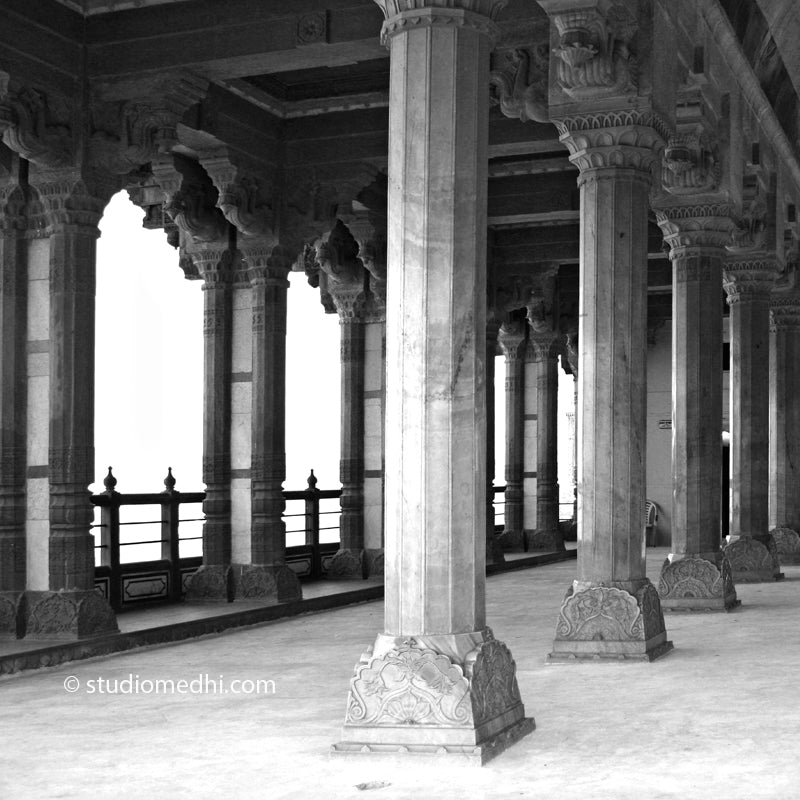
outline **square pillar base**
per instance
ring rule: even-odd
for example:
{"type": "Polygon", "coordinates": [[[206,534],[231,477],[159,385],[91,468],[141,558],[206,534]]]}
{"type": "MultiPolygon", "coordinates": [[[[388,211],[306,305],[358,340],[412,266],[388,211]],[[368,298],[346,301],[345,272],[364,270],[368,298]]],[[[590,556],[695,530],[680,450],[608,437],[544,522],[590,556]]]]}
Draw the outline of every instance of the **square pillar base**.
{"type": "Polygon", "coordinates": [[[779,562],[782,565],[800,565],[800,536],[794,529],[784,526],[773,528],[770,532],[775,541],[779,562]]]}
{"type": "Polygon", "coordinates": [[[523,534],[522,530],[505,530],[496,536],[498,542],[505,552],[515,550],[519,551],[523,549],[523,534]]]}
{"type": "Polygon", "coordinates": [[[330,560],[327,567],[326,578],[330,580],[361,580],[367,577],[367,565],[365,551],[358,549],[339,549],[330,560]]]}
{"type": "Polygon", "coordinates": [[[565,551],[565,546],[563,537],[559,531],[546,531],[538,530],[524,530],[523,535],[526,545],[526,550],[551,551],[565,551]]]}
{"type": "Polygon", "coordinates": [[[383,578],[385,573],[384,568],[385,556],[383,548],[379,548],[371,549],[369,548],[364,551],[365,555],[367,570],[367,577],[372,578],[383,578]]]}
{"type": "Polygon", "coordinates": [[[592,586],[585,588],[570,587],[561,608],[552,652],[548,656],[547,663],[572,662],[579,660],[624,660],[653,661],[673,649],[672,642],[667,640],[662,609],[656,589],[648,579],[633,583],[632,591],[614,586],[592,586]]]}
{"type": "Polygon", "coordinates": [[[214,602],[224,601],[231,602],[234,598],[234,589],[232,568],[228,565],[203,565],[188,579],[186,590],[186,601],[201,602],[207,601],[214,602]]]}
{"type": "Polygon", "coordinates": [[[737,607],[742,603],[737,598],[730,563],[723,553],[716,553],[708,558],[697,555],[689,555],[664,562],[659,579],[658,590],[663,611],[728,611],[737,607]]]}
{"type": "Polygon", "coordinates": [[[262,600],[273,603],[281,603],[290,602],[302,599],[302,589],[298,578],[295,572],[285,565],[231,565],[231,570],[234,601],[241,600],[262,600]]]}
{"type": "Polygon", "coordinates": [[[15,639],[24,637],[24,610],[25,606],[23,592],[0,592],[0,639],[15,639]]]}
{"type": "Polygon", "coordinates": [[[75,640],[119,632],[115,613],[105,599],[95,591],[27,591],[22,599],[25,635],[26,639],[44,639],[75,640]]]}
{"type": "Polygon", "coordinates": [[[780,570],[780,565],[775,538],[770,534],[737,537],[736,540],[728,536],[728,543],[723,547],[723,551],[730,563],[735,583],[743,583],[766,582],[783,579],[784,575],[780,570]]]}
{"type": "Polygon", "coordinates": [[[515,663],[506,645],[494,639],[491,630],[487,629],[470,634],[394,637],[382,634],[357,665],[351,683],[341,741],[333,745],[331,752],[338,755],[404,756],[413,755],[459,757],[481,765],[535,728],[534,719],[526,718],[516,679],[515,663]]]}

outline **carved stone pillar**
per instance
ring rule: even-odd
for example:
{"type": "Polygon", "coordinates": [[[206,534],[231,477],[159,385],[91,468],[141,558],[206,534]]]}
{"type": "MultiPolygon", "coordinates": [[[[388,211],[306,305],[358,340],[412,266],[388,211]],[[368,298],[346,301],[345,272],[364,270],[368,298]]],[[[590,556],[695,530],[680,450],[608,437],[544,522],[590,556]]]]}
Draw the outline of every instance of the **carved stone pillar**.
{"type": "Polygon", "coordinates": [[[232,558],[231,525],[231,399],[232,323],[232,301],[234,270],[234,254],[228,248],[208,246],[191,255],[203,280],[204,316],[203,478],[206,488],[206,498],[203,504],[205,519],[203,527],[203,564],[188,584],[187,594],[190,599],[202,600],[234,599],[233,577],[230,566],[232,558]]]}
{"type": "Polygon", "coordinates": [[[233,565],[233,578],[236,599],[261,598],[277,602],[287,602],[300,599],[302,595],[298,577],[285,563],[285,538],[283,483],[285,479],[285,420],[286,326],[288,275],[292,258],[270,243],[242,242],[241,253],[246,265],[252,293],[252,388],[250,493],[251,497],[250,538],[250,563],[233,565]]]}
{"type": "Polygon", "coordinates": [[[340,501],[340,548],[329,564],[328,577],[336,579],[362,578],[366,576],[364,545],[364,390],[365,368],[365,322],[366,304],[363,276],[358,280],[350,282],[329,283],[328,287],[339,314],[341,343],[340,352],[341,366],[340,480],[342,487],[340,501]]]}
{"type": "Polygon", "coordinates": [[[536,529],[524,532],[530,550],[564,550],[565,546],[558,526],[559,518],[559,501],[557,435],[558,350],[556,337],[552,332],[542,333],[531,332],[530,343],[534,356],[537,373],[537,517],[536,529]]]}
{"type": "Polygon", "coordinates": [[[499,336],[499,342],[505,357],[506,367],[505,392],[505,411],[506,429],[505,434],[506,454],[505,477],[506,482],[505,503],[505,529],[499,538],[503,548],[522,548],[523,515],[524,429],[524,394],[526,338],[526,323],[520,319],[501,325],[499,336]]]}
{"type": "Polygon", "coordinates": [[[652,660],[670,650],[658,594],[646,576],[643,512],[645,502],[646,314],[647,215],[651,168],[663,141],[655,128],[660,124],[651,112],[628,110],[621,114],[601,113],[564,118],[556,123],[573,163],[579,168],[581,269],[579,335],[579,431],[578,576],[562,605],[551,660],[601,657],[652,660]]]}
{"type": "Polygon", "coordinates": [[[773,292],[771,303],[770,388],[770,532],[774,539],[781,564],[800,564],[800,293],[794,291],[790,293],[773,292]]]}
{"type": "Polygon", "coordinates": [[[731,515],[730,533],[724,551],[730,561],[735,582],[756,582],[782,579],[774,537],[768,531],[769,465],[769,316],[770,296],[777,274],[777,265],[773,254],[765,253],[748,253],[735,255],[724,267],[724,285],[730,308],[731,364],[731,515]]]}
{"type": "Polygon", "coordinates": [[[657,219],[669,246],[673,266],[672,413],[672,469],[673,491],[671,552],[662,567],[658,588],[663,608],[674,610],[728,610],[738,605],[730,564],[719,548],[720,528],[722,398],[722,313],[720,294],[725,245],[729,241],[732,224],[726,205],[692,205],[690,200],[683,204],[673,204],[656,210],[657,219]]]}
{"type": "Polygon", "coordinates": [[[486,207],[488,127],[488,104],[475,101],[486,93],[492,15],[502,3],[487,1],[425,3],[386,0],[384,34],[391,48],[388,237],[386,464],[386,576],[385,629],[357,666],[351,683],[343,735],[333,752],[362,753],[441,753],[483,761],[532,729],[533,721],[525,719],[510,651],[492,635],[485,622],[486,451],[485,442],[486,207]]]}
{"type": "Polygon", "coordinates": [[[486,414],[486,564],[504,563],[503,549],[495,532],[494,488],[495,460],[495,447],[496,443],[495,430],[496,399],[495,392],[495,371],[499,329],[501,325],[496,319],[488,319],[486,329],[486,358],[485,362],[486,414]]]}
{"type": "Polygon", "coordinates": [[[66,169],[37,172],[30,177],[45,211],[49,241],[49,454],[48,461],[50,534],[48,543],[49,591],[28,591],[26,598],[26,636],[31,638],[54,637],[76,638],[117,631],[114,612],[94,590],[94,538],[89,530],[94,517],[88,487],[94,478],[94,378],[96,241],[99,235],[97,224],[115,187],[103,177],[66,169]]]}
{"type": "Polygon", "coordinates": [[[524,373],[524,392],[523,495],[523,545],[527,547],[524,530],[534,531],[537,523],[537,473],[538,451],[538,365],[536,351],[529,340],[524,353],[525,362],[524,373]]]}
{"type": "Polygon", "coordinates": [[[14,176],[0,182],[0,636],[16,636],[20,631],[19,602],[26,585],[26,565],[25,496],[26,462],[27,302],[28,298],[25,230],[27,226],[25,211],[27,202],[24,191],[14,176]]]}

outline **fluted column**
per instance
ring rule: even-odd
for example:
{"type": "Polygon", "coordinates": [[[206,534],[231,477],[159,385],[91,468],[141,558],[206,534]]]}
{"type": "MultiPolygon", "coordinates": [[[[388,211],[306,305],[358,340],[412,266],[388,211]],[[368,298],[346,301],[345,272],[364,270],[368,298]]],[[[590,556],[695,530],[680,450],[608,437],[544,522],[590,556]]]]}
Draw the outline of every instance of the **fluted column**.
{"type": "Polygon", "coordinates": [[[537,373],[537,502],[536,530],[526,532],[528,548],[536,550],[564,550],[564,544],[558,525],[559,517],[559,499],[557,441],[557,428],[558,352],[555,335],[551,332],[541,333],[531,332],[530,343],[534,354],[537,373]]]}
{"type": "Polygon", "coordinates": [[[769,523],[781,564],[800,564],[800,292],[774,292],[771,301],[770,390],[770,486],[769,523]]]}
{"type": "Polygon", "coordinates": [[[735,254],[724,266],[724,285],[730,309],[731,364],[730,382],[731,388],[731,517],[730,534],[724,550],[730,562],[735,582],[759,582],[782,578],[774,539],[768,531],[769,467],[769,316],[770,296],[777,274],[777,264],[772,253],[735,254]]]}
{"type": "Polygon", "coordinates": [[[364,542],[364,392],[365,370],[365,327],[366,301],[363,277],[350,282],[341,282],[329,288],[339,315],[340,325],[341,395],[340,456],[340,480],[342,487],[340,501],[340,548],[328,566],[328,576],[332,578],[352,579],[366,577],[364,542]]]}
{"type": "Polygon", "coordinates": [[[672,471],[673,491],[671,552],[662,568],[658,587],[663,608],[678,610],[728,610],[738,605],[730,564],[720,549],[722,391],[722,311],[720,297],[723,263],[732,225],[727,206],[684,203],[666,206],[657,210],[657,218],[669,247],[673,267],[672,332],[672,471]]]}
{"type": "Polygon", "coordinates": [[[36,174],[32,179],[45,210],[49,240],[49,452],[48,461],[50,534],[48,543],[49,591],[28,591],[26,636],[33,638],[56,635],[78,637],[114,631],[118,628],[112,610],[94,590],[94,538],[90,531],[93,513],[88,486],[94,479],[94,382],[96,244],[99,219],[114,187],[72,169],[36,174]]]}
{"type": "Polygon", "coordinates": [[[15,636],[18,629],[19,600],[26,587],[25,475],[26,469],[26,406],[27,357],[26,348],[27,314],[27,272],[25,230],[27,221],[25,217],[26,197],[16,178],[8,178],[0,184],[0,636],[15,636]]]}
{"type": "Polygon", "coordinates": [[[489,0],[422,2],[387,0],[381,4],[387,18],[383,32],[391,50],[388,228],[386,471],[386,558],[385,631],[357,666],[351,683],[342,742],[334,746],[334,752],[442,753],[483,761],[533,728],[525,718],[510,652],[485,625],[486,464],[485,336],[486,314],[486,221],[488,105],[485,101],[493,23],[489,17],[503,4],[489,0]]]}
{"type": "Polygon", "coordinates": [[[579,429],[578,575],[562,606],[551,659],[611,657],[652,660],[670,649],[657,591],[646,577],[643,514],[645,499],[646,332],[647,214],[652,164],[662,144],[657,118],[647,111],[628,111],[624,115],[598,114],[566,118],[556,123],[573,163],[579,168],[581,273],[579,331],[579,429]]]}
{"type": "Polygon", "coordinates": [[[223,246],[209,246],[196,251],[192,257],[203,280],[204,314],[203,478],[206,494],[203,509],[205,517],[203,528],[203,565],[192,578],[187,588],[190,599],[234,599],[233,577],[230,568],[232,557],[231,488],[231,390],[233,319],[232,301],[234,269],[234,253],[223,246]]]}
{"type": "Polygon", "coordinates": [[[526,338],[526,323],[520,319],[501,325],[499,336],[499,343],[505,357],[506,376],[505,381],[505,451],[506,455],[505,472],[506,487],[505,496],[505,525],[500,540],[505,549],[522,548],[523,515],[524,429],[524,394],[526,338]]]}

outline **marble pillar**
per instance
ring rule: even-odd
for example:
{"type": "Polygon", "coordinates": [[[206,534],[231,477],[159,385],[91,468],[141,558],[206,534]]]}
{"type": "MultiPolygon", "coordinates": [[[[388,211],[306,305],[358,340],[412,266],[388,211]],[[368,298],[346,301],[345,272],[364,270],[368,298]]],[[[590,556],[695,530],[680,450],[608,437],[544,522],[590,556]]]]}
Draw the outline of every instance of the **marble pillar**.
{"type": "Polygon", "coordinates": [[[333,746],[334,753],[378,754],[382,753],[454,756],[481,763],[533,729],[533,720],[525,718],[511,653],[492,633],[485,621],[486,462],[485,337],[486,313],[486,234],[488,103],[475,101],[486,94],[491,38],[496,30],[490,18],[501,2],[424,2],[386,0],[383,35],[391,52],[388,230],[386,460],[386,556],[385,627],[357,666],[351,684],[341,742],[333,746]]]}
{"type": "Polygon", "coordinates": [[[300,599],[302,594],[298,577],[286,564],[283,483],[285,479],[285,420],[286,330],[288,275],[292,260],[289,254],[269,244],[243,243],[240,247],[242,259],[246,265],[252,294],[252,389],[250,487],[251,507],[250,530],[250,563],[233,565],[233,578],[235,599],[262,599],[274,602],[287,602],[300,599]]]}
{"type": "Polygon", "coordinates": [[[499,343],[505,358],[505,452],[506,456],[505,471],[506,488],[505,495],[505,523],[503,533],[497,538],[505,549],[522,549],[523,516],[524,428],[524,394],[526,339],[526,323],[521,319],[502,324],[499,333],[499,343]]]}
{"type": "Polygon", "coordinates": [[[27,638],[79,638],[117,631],[116,617],[108,604],[94,589],[94,537],[89,530],[94,518],[88,485],[94,481],[94,377],[96,250],[99,220],[114,187],[101,177],[66,168],[62,171],[36,172],[30,179],[45,210],[49,248],[49,445],[47,475],[49,486],[48,591],[31,590],[26,593],[25,634],[27,638]]]}
{"type": "Polygon", "coordinates": [[[732,224],[726,205],[705,205],[695,204],[665,206],[655,212],[669,249],[673,267],[672,330],[672,476],[673,490],[671,551],[661,570],[658,587],[662,608],[669,610],[706,611],[726,611],[739,605],[728,559],[720,549],[721,446],[722,420],[722,307],[721,303],[722,267],[732,224]]]}
{"type": "Polygon", "coordinates": [[[673,648],[667,637],[658,593],[646,576],[643,519],[645,496],[647,256],[647,218],[652,165],[662,145],[658,119],[650,112],[629,110],[622,115],[600,113],[564,118],[555,122],[579,172],[580,202],[579,429],[578,574],[562,605],[550,660],[597,658],[653,660],[673,648]]]}
{"type": "Polygon", "coordinates": [[[537,472],[538,450],[538,366],[536,349],[528,342],[524,354],[525,365],[524,370],[523,462],[523,548],[527,550],[525,531],[535,531],[537,522],[537,472]]]}
{"type": "Polygon", "coordinates": [[[533,351],[537,373],[537,463],[536,528],[525,532],[528,550],[564,550],[565,546],[559,528],[559,501],[557,435],[558,350],[556,336],[551,332],[542,333],[530,332],[530,345],[533,351]]]}
{"type": "Polygon", "coordinates": [[[9,177],[0,183],[0,637],[15,637],[21,632],[20,601],[26,586],[26,544],[25,517],[26,445],[27,317],[27,289],[26,196],[16,177],[9,177]]]}
{"type": "Polygon", "coordinates": [[[800,293],[775,291],[771,300],[770,386],[770,477],[769,524],[781,564],[800,564],[800,293]]]}
{"type": "Polygon", "coordinates": [[[204,316],[203,480],[206,487],[206,498],[203,505],[205,519],[203,527],[203,565],[192,577],[187,586],[187,598],[194,600],[234,600],[233,575],[231,571],[232,550],[231,495],[231,390],[233,319],[232,304],[235,254],[221,244],[216,247],[200,247],[191,255],[203,280],[204,316]]]}
{"type": "Polygon", "coordinates": [[[724,551],[730,561],[735,582],[756,582],[782,579],[775,541],[768,528],[769,473],[769,316],[770,296],[777,274],[777,264],[772,253],[748,253],[731,256],[724,268],[724,285],[730,309],[731,365],[730,381],[731,459],[731,514],[730,531],[724,551]]]}
{"type": "Polygon", "coordinates": [[[339,315],[340,326],[341,393],[340,458],[340,481],[342,486],[340,500],[340,548],[328,564],[328,577],[334,579],[360,579],[366,577],[367,569],[364,536],[364,402],[366,325],[366,299],[363,275],[357,275],[354,280],[330,282],[328,287],[339,315]]]}

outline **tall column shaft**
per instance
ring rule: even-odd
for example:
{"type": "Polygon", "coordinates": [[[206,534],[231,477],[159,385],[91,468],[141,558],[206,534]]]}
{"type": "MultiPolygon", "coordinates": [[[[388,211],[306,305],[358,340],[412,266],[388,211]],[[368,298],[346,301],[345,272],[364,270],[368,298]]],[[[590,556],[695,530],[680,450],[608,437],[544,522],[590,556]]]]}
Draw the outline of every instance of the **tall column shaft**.
{"type": "Polygon", "coordinates": [[[16,599],[26,587],[25,485],[26,474],[26,400],[27,364],[26,341],[27,319],[27,267],[24,216],[25,196],[16,181],[0,184],[0,635],[16,633],[16,599]]]}
{"type": "Polygon", "coordinates": [[[523,531],[534,532],[537,524],[537,473],[538,451],[538,364],[536,350],[529,342],[525,352],[524,387],[524,435],[523,458],[523,531]]]}
{"type": "Polygon", "coordinates": [[[673,490],[671,552],[660,573],[659,591],[663,608],[679,610],[727,610],[738,605],[730,564],[720,550],[721,449],[722,411],[722,307],[720,301],[725,242],[729,239],[731,223],[726,205],[678,205],[657,211],[657,218],[667,241],[673,266],[672,335],[672,467],[673,490]]]}
{"type": "Polygon", "coordinates": [[[486,420],[486,483],[485,488],[486,504],[485,508],[486,522],[486,563],[490,564],[505,561],[500,543],[495,534],[494,479],[496,468],[495,450],[496,446],[495,426],[496,406],[495,384],[496,370],[496,361],[499,327],[498,321],[488,320],[486,331],[485,386],[486,420]]]}
{"type": "Polygon", "coordinates": [[[557,433],[558,391],[558,365],[554,336],[550,334],[531,334],[531,341],[537,353],[537,455],[537,512],[536,531],[528,536],[528,546],[537,549],[564,549],[563,539],[559,531],[559,502],[557,433]]]}
{"type": "Polygon", "coordinates": [[[524,415],[525,353],[527,345],[525,334],[525,322],[520,320],[501,326],[499,339],[505,358],[506,375],[505,380],[505,479],[506,483],[505,500],[505,523],[501,541],[504,547],[520,547],[522,543],[524,486],[524,415]]]}
{"type": "Polygon", "coordinates": [[[770,295],[777,272],[776,260],[768,254],[751,254],[728,262],[725,267],[725,286],[730,307],[731,364],[730,386],[731,456],[731,523],[726,550],[737,581],[760,581],[781,578],[774,539],[768,534],[769,496],[769,317],[770,295]]]}
{"type": "Polygon", "coordinates": [[[391,57],[389,143],[386,464],[386,545],[385,634],[379,635],[370,654],[357,667],[351,683],[343,739],[334,752],[445,752],[483,760],[533,728],[525,718],[510,652],[485,626],[486,457],[486,197],[487,193],[488,105],[485,101],[492,24],[488,17],[497,3],[470,2],[470,12],[437,2],[433,8],[393,0],[384,4],[391,57]]]}
{"type": "Polygon", "coordinates": [[[769,523],[781,564],[800,564],[800,399],[800,295],[794,292],[785,294],[775,292],[771,302],[770,393],[770,478],[769,523]]]}
{"type": "Polygon", "coordinates": [[[562,607],[551,659],[606,656],[652,660],[670,649],[656,588],[646,579],[643,516],[645,497],[647,253],[647,212],[649,204],[650,168],[662,141],[652,126],[659,123],[649,112],[629,113],[629,123],[621,126],[614,117],[602,114],[571,119],[556,123],[578,169],[581,201],[579,335],[579,429],[578,576],[562,607]]]}

